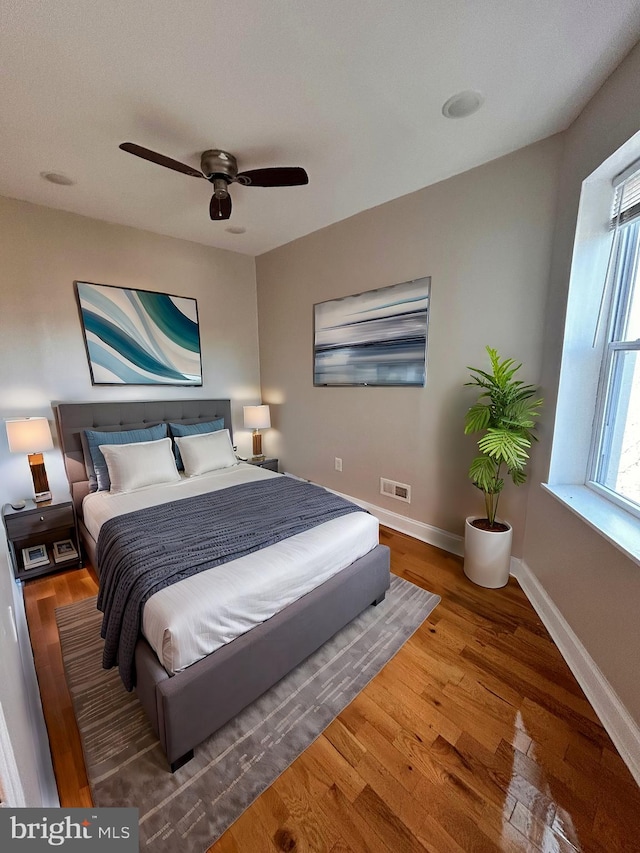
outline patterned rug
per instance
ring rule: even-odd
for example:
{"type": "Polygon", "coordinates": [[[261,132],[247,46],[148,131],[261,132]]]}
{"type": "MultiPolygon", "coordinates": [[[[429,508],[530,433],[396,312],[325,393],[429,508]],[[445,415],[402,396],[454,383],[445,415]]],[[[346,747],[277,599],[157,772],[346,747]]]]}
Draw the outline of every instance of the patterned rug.
{"type": "Polygon", "coordinates": [[[377,607],[370,607],[298,667],[195,750],[195,758],[173,775],[168,771],[166,759],[137,698],[124,689],[116,669],[105,672],[101,667],[103,642],[99,635],[101,619],[93,597],[55,610],[65,669],[83,746],[87,772],[95,806],[137,806],[140,816],[140,848],[151,853],[203,853],[240,816],[245,809],[306,749],[396,653],[439,603],[439,597],[393,575],[385,601],[377,607]]]}

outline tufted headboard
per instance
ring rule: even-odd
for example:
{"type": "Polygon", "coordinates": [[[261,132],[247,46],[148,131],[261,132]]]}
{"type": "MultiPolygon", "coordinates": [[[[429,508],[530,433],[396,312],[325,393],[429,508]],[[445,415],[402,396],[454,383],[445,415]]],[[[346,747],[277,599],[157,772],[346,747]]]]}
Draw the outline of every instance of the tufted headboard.
{"type": "Polygon", "coordinates": [[[232,436],[230,400],[188,399],[184,400],[77,403],[52,403],[67,476],[76,508],[80,513],[82,501],[89,490],[80,434],[87,428],[108,431],[149,427],[162,422],[169,422],[190,424],[209,421],[222,417],[232,436]]]}

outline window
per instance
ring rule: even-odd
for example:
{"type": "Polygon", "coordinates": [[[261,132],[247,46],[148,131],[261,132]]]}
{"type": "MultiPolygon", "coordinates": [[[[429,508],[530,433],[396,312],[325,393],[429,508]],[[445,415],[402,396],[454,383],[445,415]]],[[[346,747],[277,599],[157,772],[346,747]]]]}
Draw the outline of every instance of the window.
{"type": "Polygon", "coordinates": [[[618,179],[615,191],[611,223],[614,230],[609,275],[605,293],[609,306],[609,316],[596,405],[596,418],[587,484],[628,510],[640,516],[640,163],[631,167],[631,175],[618,179]]]}
{"type": "MultiPolygon", "coordinates": [[[[542,488],[640,566],[640,137],[640,130],[582,181],[567,293],[562,351],[548,479],[542,488]]],[[[563,304],[563,292],[552,278],[549,303],[558,310],[563,304]]]]}

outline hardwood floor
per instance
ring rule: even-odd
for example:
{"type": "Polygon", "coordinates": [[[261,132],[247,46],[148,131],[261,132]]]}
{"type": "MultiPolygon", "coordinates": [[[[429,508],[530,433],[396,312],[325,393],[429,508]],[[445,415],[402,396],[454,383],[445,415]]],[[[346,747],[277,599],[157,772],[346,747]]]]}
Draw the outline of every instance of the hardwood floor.
{"type": "MultiPolygon", "coordinates": [[[[597,853],[640,850],[640,791],[561,656],[514,579],[502,590],[485,590],[470,583],[463,575],[459,558],[384,528],[380,539],[391,547],[393,572],[442,596],[442,602],[390,663],[312,745],[307,749],[210,849],[211,853],[258,853],[262,851],[458,851],[587,851],[597,853]]],[[[61,802],[65,806],[91,805],[78,734],[63,673],[54,615],[55,607],[96,593],[93,571],[85,569],[30,581],[25,587],[27,614],[61,802]]]]}

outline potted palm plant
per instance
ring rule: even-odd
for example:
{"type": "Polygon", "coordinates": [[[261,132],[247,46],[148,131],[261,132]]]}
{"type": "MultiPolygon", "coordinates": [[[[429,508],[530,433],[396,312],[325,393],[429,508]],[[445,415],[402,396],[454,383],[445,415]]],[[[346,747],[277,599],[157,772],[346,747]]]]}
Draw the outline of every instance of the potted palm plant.
{"type": "Polygon", "coordinates": [[[481,392],[477,401],[466,413],[464,430],[465,434],[481,433],[477,443],[480,454],[474,458],[469,469],[469,476],[473,484],[483,492],[486,516],[466,518],[465,527],[464,572],[469,579],[482,586],[496,589],[508,583],[511,551],[512,530],[511,525],[497,517],[498,503],[508,475],[517,487],[526,481],[525,467],[529,458],[529,450],[536,437],[534,433],[538,411],[543,401],[537,397],[538,388],[514,378],[522,365],[509,358],[501,359],[496,349],[486,346],[491,365],[491,372],[469,367],[472,374],[471,381],[464,384],[479,387],[481,392]]]}

